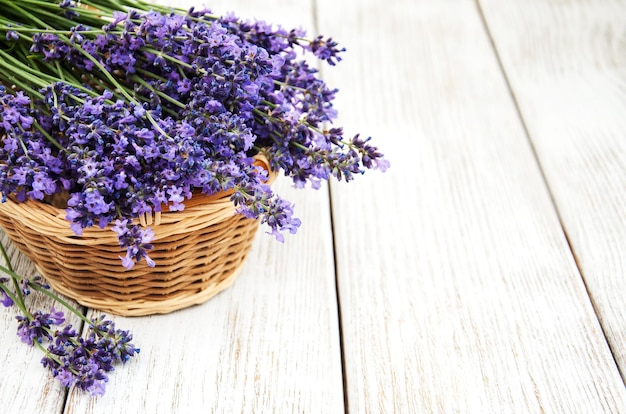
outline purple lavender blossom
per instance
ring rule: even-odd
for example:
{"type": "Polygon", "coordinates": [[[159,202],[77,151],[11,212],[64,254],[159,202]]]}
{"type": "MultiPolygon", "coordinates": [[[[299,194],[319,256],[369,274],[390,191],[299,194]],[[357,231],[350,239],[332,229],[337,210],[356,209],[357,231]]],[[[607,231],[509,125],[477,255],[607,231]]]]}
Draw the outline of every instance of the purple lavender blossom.
{"type": "MultiPolygon", "coordinates": [[[[0,301],[4,307],[11,307],[14,303],[14,302],[4,289],[0,289],[0,293],[2,294],[2,298],[0,301]]],[[[5,278],[0,278],[0,283],[4,284],[9,280],[5,278]]]]}
{"type": "Polygon", "coordinates": [[[65,321],[63,313],[56,311],[53,307],[50,313],[44,313],[39,310],[33,313],[31,317],[19,315],[15,317],[18,321],[18,335],[23,342],[33,346],[34,341],[41,343],[46,339],[52,340],[51,330],[52,331],[51,325],[60,325],[65,321]]]}
{"type": "Polygon", "coordinates": [[[118,235],[120,247],[126,248],[127,252],[126,256],[122,258],[122,264],[125,268],[130,269],[134,266],[135,262],[139,262],[143,257],[150,267],[155,267],[154,261],[149,257],[147,252],[152,248],[151,242],[154,236],[153,231],[149,228],[143,228],[138,225],[132,225],[129,219],[123,220],[117,220],[113,229],[118,235]]]}
{"type": "Polygon", "coordinates": [[[108,381],[108,372],[114,370],[114,364],[119,362],[124,363],[141,351],[132,344],[132,335],[127,331],[116,329],[113,322],[103,316],[91,320],[86,336],[79,338],[75,330],[70,325],[66,325],[62,331],[57,330],[53,341],[48,348],[48,355],[42,359],[42,364],[51,370],[53,375],[66,387],[73,386],[89,392],[93,396],[103,395],[108,381]]]}

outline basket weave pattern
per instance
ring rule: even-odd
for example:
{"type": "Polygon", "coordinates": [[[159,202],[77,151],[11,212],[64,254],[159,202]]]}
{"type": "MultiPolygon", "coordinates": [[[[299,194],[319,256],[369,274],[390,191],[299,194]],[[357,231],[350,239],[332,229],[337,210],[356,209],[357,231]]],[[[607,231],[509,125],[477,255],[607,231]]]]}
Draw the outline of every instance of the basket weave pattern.
{"type": "Polygon", "coordinates": [[[76,236],[70,229],[63,209],[32,200],[20,203],[9,200],[0,204],[0,224],[19,249],[27,256],[56,291],[74,299],[83,305],[119,315],[136,316],[170,312],[204,302],[230,285],[241,270],[258,228],[258,221],[237,214],[228,194],[209,197],[193,197],[183,211],[157,213],[154,217],[142,217],[142,224],[150,225],[154,232],[153,249],[148,253],[157,265],[152,269],[142,260],[130,270],[122,268],[120,256],[125,254],[119,246],[116,234],[108,228],[102,229],[96,227],[84,229],[82,236],[76,236]]]}

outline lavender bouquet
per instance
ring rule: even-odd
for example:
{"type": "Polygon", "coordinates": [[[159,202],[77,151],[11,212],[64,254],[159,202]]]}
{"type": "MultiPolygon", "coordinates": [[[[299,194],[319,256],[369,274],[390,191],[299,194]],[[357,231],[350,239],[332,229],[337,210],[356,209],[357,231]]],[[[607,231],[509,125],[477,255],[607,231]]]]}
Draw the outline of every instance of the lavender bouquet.
{"type": "MultiPolygon", "coordinates": [[[[267,172],[253,164],[255,154],[267,157],[271,169],[291,178],[296,187],[317,187],[332,176],[348,181],[368,168],[385,170],[389,165],[377,148],[359,136],[345,137],[342,128],[329,126],[337,116],[332,103],[337,90],[329,88],[306,58],[307,54],[333,66],[341,60],[342,49],[331,38],[309,37],[301,30],[287,30],[259,21],[244,21],[232,15],[218,16],[207,10],[176,10],[134,0],[0,0],[0,191],[4,202],[9,196],[20,202],[29,199],[55,203],[66,209],[68,224],[77,235],[94,225],[116,231],[122,251],[121,264],[128,269],[143,259],[150,265],[152,230],[137,223],[137,217],[166,209],[181,210],[194,193],[213,194],[232,190],[231,200],[241,215],[261,220],[281,242],[285,232],[295,233],[300,224],[290,203],[276,195],[267,183],[267,172]]],[[[5,302],[23,303],[17,276],[8,268],[1,269],[12,274],[16,289],[9,289],[8,279],[0,280],[5,302]]],[[[25,310],[19,328],[39,321],[47,326],[60,320],[52,310],[46,317],[25,310]]],[[[112,329],[90,322],[104,339],[112,329]]],[[[52,331],[44,329],[26,342],[35,343],[52,331]]],[[[34,289],[46,291],[29,281],[34,289]]]]}
{"type": "Polygon", "coordinates": [[[239,212],[267,224],[279,240],[285,231],[294,233],[301,222],[293,216],[292,204],[274,194],[265,183],[265,173],[253,165],[253,155],[260,152],[268,158],[271,168],[291,177],[298,188],[309,182],[314,188],[331,176],[349,181],[364,168],[387,168],[381,153],[358,135],[346,140],[341,128],[323,126],[336,117],[332,102],[336,92],[317,76],[317,70],[298,56],[301,50],[333,65],[340,60],[341,50],[332,39],[307,39],[302,31],[277,29],[263,22],[245,22],[233,16],[216,16],[205,10],[180,11],[161,8],[135,0],[88,0],[79,2],[50,0],[0,0],[3,12],[0,23],[0,190],[4,196],[13,195],[19,200],[43,200],[55,194],[67,194],[67,220],[76,234],[95,224],[103,228],[112,222],[126,253],[122,264],[128,268],[143,258],[149,261],[150,232],[133,221],[138,215],[160,210],[164,204],[171,210],[181,210],[196,189],[207,195],[234,189],[232,200],[239,212]]]}

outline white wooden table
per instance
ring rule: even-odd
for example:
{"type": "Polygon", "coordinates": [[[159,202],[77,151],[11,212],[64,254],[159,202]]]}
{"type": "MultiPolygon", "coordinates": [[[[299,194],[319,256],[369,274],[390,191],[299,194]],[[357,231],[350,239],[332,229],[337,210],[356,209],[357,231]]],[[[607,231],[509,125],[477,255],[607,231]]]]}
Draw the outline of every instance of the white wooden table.
{"type": "Polygon", "coordinates": [[[244,270],[233,286],[204,305],[163,316],[115,319],[120,327],[132,330],[142,354],[112,374],[105,396],[97,398],[59,386],[39,364],[40,354],[18,341],[14,313],[0,312],[0,413],[269,413],[455,413],[626,413],[626,156],[626,1],[610,0],[341,0],[223,0],[210,3],[215,12],[229,11],[331,36],[349,49],[338,67],[322,69],[329,84],[341,88],[337,102],[341,123],[348,132],[372,135],[393,163],[387,174],[369,172],[351,184],[333,183],[319,191],[293,189],[283,179],[276,189],[294,202],[304,227],[283,245],[260,233],[244,270]]]}

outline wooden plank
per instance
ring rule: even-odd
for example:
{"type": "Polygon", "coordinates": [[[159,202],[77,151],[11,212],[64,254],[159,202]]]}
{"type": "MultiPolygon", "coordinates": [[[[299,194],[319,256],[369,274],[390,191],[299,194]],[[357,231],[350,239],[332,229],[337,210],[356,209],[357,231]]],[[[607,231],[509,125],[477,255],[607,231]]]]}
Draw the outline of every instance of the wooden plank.
{"type": "Polygon", "coordinates": [[[579,274],[474,1],[355,0],[342,2],[319,0],[318,6],[320,29],[343,43],[349,51],[338,70],[326,71],[330,83],[341,86],[339,108],[346,130],[374,135],[393,163],[387,175],[371,173],[351,185],[331,185],[348,408],[352,412],[625,412],[626,393],[579,274]]]}
{"type": "MultiPolygon", "coordinates": [[[[17,334],[17,322],[14,317],[20,314],[17,307],[5,308],[0,306],[0,350],[0,368],[3,374],[0,378],[0,400],[2,407],[2,412],[47,413],[62,413],[66,393],[65,389],[40,362],[43,355],[39,350],[21,342],[17,334]]],[[[16,249],[4,232],[0,229],[0,242],[7,248],[12,266],[17,273],[24,276],[31,277],[36,274],[34,267],[31,262],[16,249]]],[[[27,305],[32,312],[39,309],[46,311],[55,303],[40,294],[33,293],[28,297],[27,305]]],[[[76,320],[72,318],[74,326],[79,326],[76,320]]],[[[56,309],[62,308],[57,305],[56,309]]]]}
{"type": "MultiPolygon", "coordinates": [[[[148,412],[152,413],[223,412],[343,412],[343,395],[340,348],[328,194],[327,188],[317,192],[292,189],[288,180],[279,180],[276,185],[277,192],[296,203],[296,212],[303,222],[300,232],[281,245],[261,230],[242,273],[231,287],[205,304],[168,315],[138,318],[116,318],[122,325],[131,329],[141,350],[141,356],[111,377],[108,394],[96,400],[74,392],[70,393],[66,413],[125,413],[148,412]]],[[[215,12],[235,11],[238,15],[258,18],[290,26],[311,27],[311,4],[302,8],[303,3],[294,1],[273,1],[260,3],[252,1],[222,1],[211,4],[215,12]]]]}
{"type": "Polygon", "coordinates": [[[626,290],[626,122],[626,97],[623,92],[626,81],[626,56],[623,51],[626,38],[626,2],[618,1],[530,1],[526,2],[481,0],[486,20],[548,182],[564,226],[598,315],[624,379],[626,379],[626,308],[623,297],[626,290]]]}

